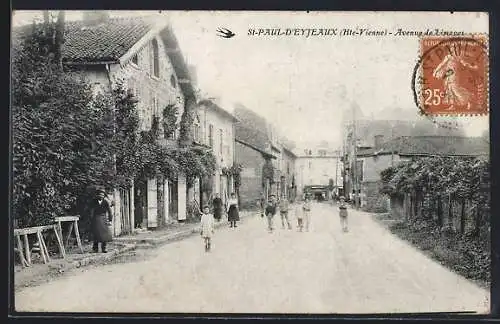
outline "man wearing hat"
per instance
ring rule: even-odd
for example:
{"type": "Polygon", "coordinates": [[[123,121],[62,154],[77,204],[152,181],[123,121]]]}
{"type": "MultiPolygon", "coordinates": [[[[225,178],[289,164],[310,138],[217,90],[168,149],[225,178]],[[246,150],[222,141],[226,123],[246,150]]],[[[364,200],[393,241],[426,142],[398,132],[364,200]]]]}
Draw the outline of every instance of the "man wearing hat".
{"type": "Polygon", "coordinates": [[[104,199],[106,194],[105,189],[99,186],[96,191],[96,197],[91,203],[90,210],[90,214],[91,230],[93,238],[93,252],[98,252],[98,246],[101,242],[101,251],[106,254],[106,243],[112,241],[112,236],[109,227],[111,224],[113,216],[109,203],[104,199]]]}

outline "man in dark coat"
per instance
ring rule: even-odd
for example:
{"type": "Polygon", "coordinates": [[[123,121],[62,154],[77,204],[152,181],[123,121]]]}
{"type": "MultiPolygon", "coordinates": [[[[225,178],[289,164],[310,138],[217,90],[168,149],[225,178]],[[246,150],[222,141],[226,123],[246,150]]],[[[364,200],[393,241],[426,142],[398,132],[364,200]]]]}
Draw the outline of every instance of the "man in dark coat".
{"type": "Polygon", "coordinates": [[[113,215],[109,203],[105,199],[105,189],[99,188],[96,193],[96,197],[91,203],[90,210],[90,214],[91,230],[93,238],[93,251],[98,253],[98,243],[101,242],[101,251],[106,254],[106,243],[112,241],[112,236],[109,227],[111,224],[113,215]]]}
{"type": "Polygon", "coordinates": [[[212,202],[213,206],[213,210],[215,220],[219,222],[220,221],[222,217],[223,207],[223,203],[221,198],[220,197],[219,193],[216,193],[216,195],[212,202]]]}

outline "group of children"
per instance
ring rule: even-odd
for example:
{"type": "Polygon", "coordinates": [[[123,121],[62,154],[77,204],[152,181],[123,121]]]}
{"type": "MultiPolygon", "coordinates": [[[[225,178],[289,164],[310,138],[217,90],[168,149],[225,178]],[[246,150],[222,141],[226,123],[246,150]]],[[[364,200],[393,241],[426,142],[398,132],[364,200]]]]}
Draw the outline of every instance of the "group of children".
{"type": "Polygon", "coordinates": [[[298,205],[291,209],[289,204],[295,202],[292,200],[288,201],[285,197],[276,202],[276,196],[271,194],[269,201],[265,207],[264,207],[261,215],[262,217],[266,216],[268,223],[268,230],[271,234],[274,230],[273,221],[274,217],[276,214],[278,208],[280,213],[281,218],[282,228],[285,229],[285,222],[288,229],[291,230],[292,226],[290,222],[289,211],[292,210],[295,215],[297,219],[297,225],[298,231],[302,232],[305,226],[305,231],[309,231],[310,220],[311,204],[311,200],[309,196],[306,196],[302,205],[298,205]]]}
{"type": "MultiPolygon", "coordinates": [[[[268,203],[263,208],[261,215],[261,217],[267,216],[268,230],[271,234],[274,231],[273,220],[279,208],[281,218],[282,228],[285,229],[285,222],[290,231],[292,228],[289,217],[290,204],[288,200],[284,198],[277,201],[275,195],[271,195],[268,203]]],[[[211,239],[214,233],[214,216],[210,212],[210,207],[204,204],[201,217],[201,229],[200,234],[204,240],[205,250],[207,253],[211,248],[211,239]]],[[[298,231],[302,232],[305,224],[305,230],[309,231],[311,207],[311,199],[309,195],[306,195],[303,203],[294,208],[294,213],[297,219],[297,225],[298,231]]],[[[345,199],[342,195],[339,200],[339,213],[342,231],[347,232],[348,228],[347,217],[348,217],[347,206],[345,199]]],[[[293,200],[289,201],[293,203],[293,200]]]]}

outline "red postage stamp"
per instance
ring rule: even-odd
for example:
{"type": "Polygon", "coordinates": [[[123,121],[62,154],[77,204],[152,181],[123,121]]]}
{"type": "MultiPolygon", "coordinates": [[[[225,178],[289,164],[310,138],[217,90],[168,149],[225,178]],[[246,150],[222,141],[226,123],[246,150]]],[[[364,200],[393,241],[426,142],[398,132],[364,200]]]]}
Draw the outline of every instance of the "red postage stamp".
{"type": "Polygon", "coordinates": [[[452,115],[456,116],[465,115],[485,115],[489,112],[488,62],[487,37],[483,35],[475,35],[468,37],[423,37],[420,41],[421,56],[418,81],[420,84],[418,94],[418,104],[424,114],[429,115],[452,115]]]}

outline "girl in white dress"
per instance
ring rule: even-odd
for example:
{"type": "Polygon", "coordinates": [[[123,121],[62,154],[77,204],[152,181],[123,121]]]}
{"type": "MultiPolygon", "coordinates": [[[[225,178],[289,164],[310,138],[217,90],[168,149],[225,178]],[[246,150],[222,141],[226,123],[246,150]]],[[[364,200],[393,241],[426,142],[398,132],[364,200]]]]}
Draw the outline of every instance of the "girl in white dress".
{"type": "Polygon", "coordinates": [[[214,233],[214,216],[208,211],[210,210],[208,205],[204,205],[203,210],[203,212],[201,216],[201,229],[200,233],[203,239],[204,239],[205,249],[206,252],[210,251],[211,247],[211,239],[214,233]]]}

